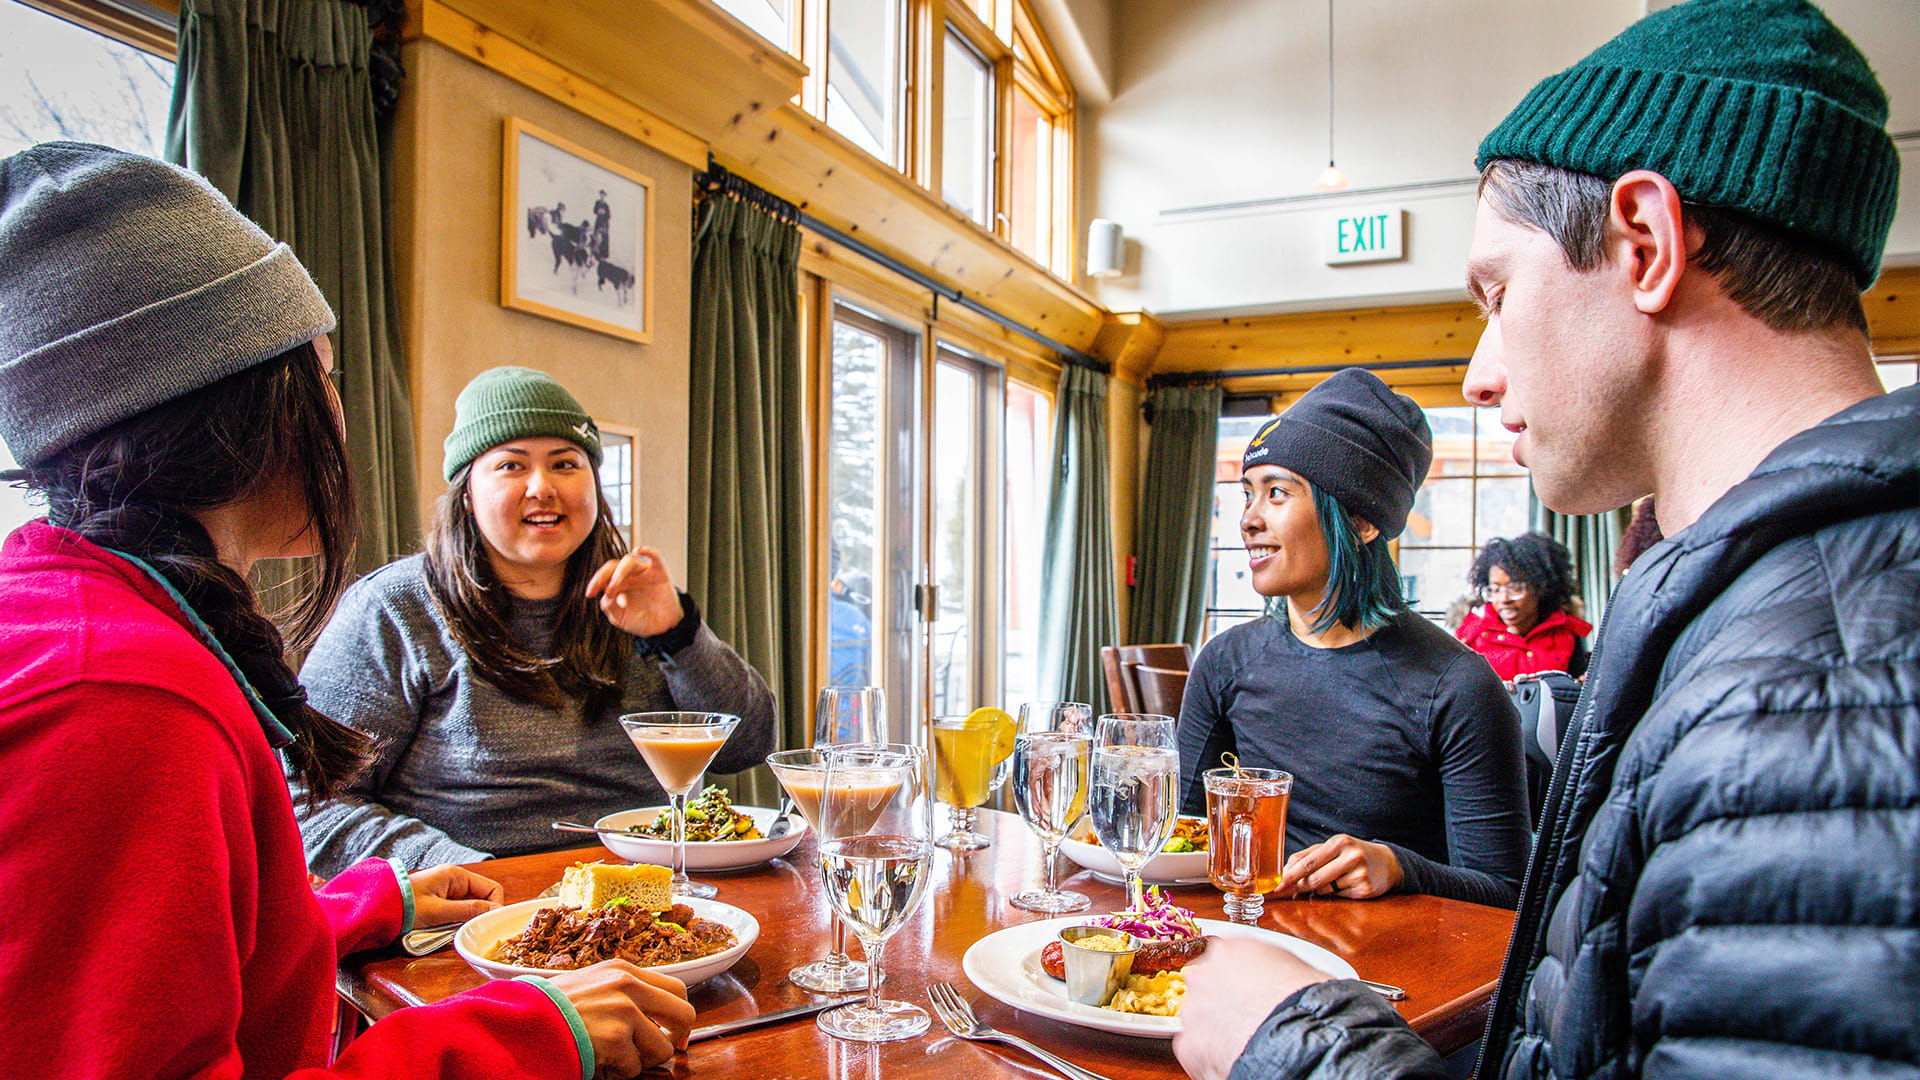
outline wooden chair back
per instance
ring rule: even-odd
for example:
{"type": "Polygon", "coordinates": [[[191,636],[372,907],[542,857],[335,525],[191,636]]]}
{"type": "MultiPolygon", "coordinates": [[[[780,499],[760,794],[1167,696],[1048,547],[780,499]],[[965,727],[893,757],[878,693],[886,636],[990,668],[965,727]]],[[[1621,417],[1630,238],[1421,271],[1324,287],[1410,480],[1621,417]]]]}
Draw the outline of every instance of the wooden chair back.
{"type": "Polygon", "coordinates": [[[1140,712],[1178,717],[1189,672],[1185,669],[1165,668],[1139,663],[1132,668],[1138,689],[1140,712]]]}
{"type": "MultiPolygon", "coordinates": [[[[1135,669],[1143,665],[1180,673],[1182,689],[1185,673],[1191,668],[1192,650],[1186,643],[1161,644],[1106,646],[1101,649],[1102,663],[1107,685],[1111,712],[1162,712],[1166,715],[1178,715],[1179,691],[1175,691],[1172,711],[1147,707],[1140,680],[1135,669]]],[[[1155,700],[1164,704],[1164,697],[1155,700]]]]}

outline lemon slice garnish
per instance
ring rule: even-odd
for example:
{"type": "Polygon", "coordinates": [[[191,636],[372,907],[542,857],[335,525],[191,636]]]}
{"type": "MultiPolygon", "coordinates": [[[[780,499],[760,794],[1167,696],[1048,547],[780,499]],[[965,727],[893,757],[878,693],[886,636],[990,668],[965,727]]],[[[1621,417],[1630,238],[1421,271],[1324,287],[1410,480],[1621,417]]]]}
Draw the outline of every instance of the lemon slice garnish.
{"type": "Polygon", "coordinates": [[[1007,759],[1014,751],[1016,740],[1016,725],[1013,717],[1003,710],[989,705],[975,710],[966,717],[965,725],[968,729],[991,728],[993,732],[993,740],[990,755],[990,763],[996,766],[1007,759]]]}

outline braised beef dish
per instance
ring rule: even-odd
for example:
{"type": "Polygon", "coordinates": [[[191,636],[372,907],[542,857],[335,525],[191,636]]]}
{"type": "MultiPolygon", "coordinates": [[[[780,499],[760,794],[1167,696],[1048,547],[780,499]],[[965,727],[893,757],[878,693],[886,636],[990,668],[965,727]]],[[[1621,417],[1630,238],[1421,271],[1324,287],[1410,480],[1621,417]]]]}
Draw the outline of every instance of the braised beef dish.
{"type": "Polygon", "coordinates": [[[488,959],[517,966],[556,970],[577,969],[606,959],[621,958],[642,967],[655,967],[702,958],[731,948],[737,941],[732,930],[722,924],[696,917],[689,906],[678,904],[658,914],[629,903],[618,902],[595,910],[558,906],[536,910],[524,931],[501,942],[489,953],[488,959]]]}

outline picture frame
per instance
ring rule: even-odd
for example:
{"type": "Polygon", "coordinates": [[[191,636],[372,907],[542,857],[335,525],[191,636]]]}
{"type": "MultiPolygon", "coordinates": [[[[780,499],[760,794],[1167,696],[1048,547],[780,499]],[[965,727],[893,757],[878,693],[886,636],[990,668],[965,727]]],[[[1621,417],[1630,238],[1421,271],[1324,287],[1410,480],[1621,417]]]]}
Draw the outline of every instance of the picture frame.
{"type": "Polygon", "coordinates": [[[651,342],[653,330],[652,279],[653,179],[511,115],[504,121],[501,270],[501,305],[636,342],[651,342]]]}

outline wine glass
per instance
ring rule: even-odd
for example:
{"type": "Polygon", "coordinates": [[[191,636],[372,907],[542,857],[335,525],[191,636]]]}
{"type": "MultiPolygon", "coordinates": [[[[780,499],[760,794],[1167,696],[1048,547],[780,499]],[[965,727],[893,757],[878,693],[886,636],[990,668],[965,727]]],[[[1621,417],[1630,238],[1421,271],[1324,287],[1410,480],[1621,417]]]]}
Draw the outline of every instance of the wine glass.
{"type": "MultiPolygon", "coordinates": [[[[886,741],[887,729],[885,701],[882,688],[870,686],[824,686],[816,698],[813,749],[779,751],[767,757],[767,764],[810,826],[818,833],[820,792],[824,781],[825,760],[818,750],[843,742],[872,743],[886,741]]],[[[831,945],[828,956],[801,965],[788,972],[789,981],[810,992],[835,994],[866,989],[868,973],[865,967],[852,963],[846,955],[845,926],[837,919],[830,919],[831,945]]]]}
{"type": "Polygon", "coordinates": [[[834,912],[861,939],[868,966],[868,986],[864,1002],[846,1005],[821,1014],[817,1024],[831,1036],[861,1042],[885,1042],[917,1036],[929,1028],[928,1013],[910,1003],[879,998],[881,951],[888,937],[903,924],[925,894],[933,851],[934,812],[925,749],[907,744],[877,743],[835,746],[822,751],[826,766],[820,805],[819,854],[826,900],[834,912]]]}
{"type": "Polygon", "coordinates": [[[886,709],[883,690],[876,686],[828,686],[821,689],[817,697],[812,745],[816,748],[847,743],[885,742],[887,735],[886,709]]]}
{"type": "Polygon", "coordinates": [[[716,886],[690,881],[685,873],[685,797],[699,784],[702,774],[740,721],[738,716],[705,712],[646,712],[621,715],[620,722],[670,800],[673,828],[672,893],[683,897],[710,898],[718,894],[716,886]]]}
{"type": "Polygon", "coordinates": [[[1058,915],[1086,910],[1091,901],[1083,894],[1058,888],[1056,860],[1059,845],[1085,815],[1088,795],[1092,736],[1092,710],[1088,704],[1069,702],[1031,702],[1022,704],[1014,760],[1015,801],[1020,815],[1042,840],[1045,888],[1023,891],[1009,900],[1018,909],[1058,915]]]}
{"type": "Polygon", "coordinates": [[[1177,818],[1179,767],[1174,718],[1156,714],[1110,714],[1099,717],[1092,748],[1090,811],[1097,836],[1125,870],[1129,909],[1140,910],[1145,906],[1141,870],[1147,860],[1160,851],[1170,837],[1177,818]]]}

